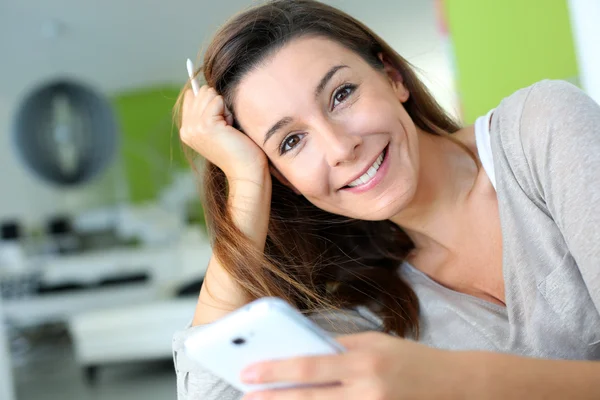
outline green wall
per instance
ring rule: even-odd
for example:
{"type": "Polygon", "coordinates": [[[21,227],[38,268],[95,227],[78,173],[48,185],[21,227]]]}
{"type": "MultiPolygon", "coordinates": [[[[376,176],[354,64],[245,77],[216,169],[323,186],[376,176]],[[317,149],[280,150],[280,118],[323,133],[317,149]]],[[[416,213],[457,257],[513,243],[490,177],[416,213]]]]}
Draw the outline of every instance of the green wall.
{"type": "Polygon", "coordinates": [[[130,202],[139,203],[154,199],[160,190],[171,182],[172,174],[176,171],[187,167],[183,154],[179,144],[178,135],[172,121],[172,109],[179,92],[179,88],[171,87],[154,87],[125,93],[121,93],[113,97],[113,104],[115,108],[122,132],[121,151],[130,192],[130,202]]]}
{"type": "Polygon", "coordinates": [[[566,0],[444,0],[445,11],[454,53],[457,82],[465,123],[472,123],[478,117],[496,106],[500,100],[518,89],[543,79],[564,79],[576,83],[577,67],[566,0]]]}

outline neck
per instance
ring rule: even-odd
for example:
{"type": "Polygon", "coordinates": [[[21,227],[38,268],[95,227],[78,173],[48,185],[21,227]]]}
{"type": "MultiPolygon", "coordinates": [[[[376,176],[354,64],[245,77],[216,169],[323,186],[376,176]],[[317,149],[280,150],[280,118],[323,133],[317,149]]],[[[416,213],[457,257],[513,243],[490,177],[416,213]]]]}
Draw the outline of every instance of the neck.
{"type": "MultiPolygon", "coordinates": [[[[444,137],[433,135],[423,132],[419,132],[419,169],[418,186],[414,197],[410,204],[390,220],[402,228],[409,236],[415,245],[415,253],[422,252],[437,252],[442,251],[448,255],[452,255],[457,247],[461,236],[459,230],[465,214],[467,203],[475,185],[478,174],[478,166],[464,148],[444,137]]],[[[473,131],[471,126],[453,134],[456,139],[464,143],[461,139],[473,131]]]]}

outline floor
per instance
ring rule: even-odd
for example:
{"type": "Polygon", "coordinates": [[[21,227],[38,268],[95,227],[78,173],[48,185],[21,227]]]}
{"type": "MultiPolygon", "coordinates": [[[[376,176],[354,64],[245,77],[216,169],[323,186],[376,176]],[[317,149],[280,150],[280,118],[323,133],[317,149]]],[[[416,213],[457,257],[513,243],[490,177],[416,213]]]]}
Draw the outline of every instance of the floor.
{"type": "Polygon", "coordinates": [[[92,386],[87,384],[81,370],[75,362],[70,339],[64,330],[54,328],[54,331],[48,331],[35,335],[29,334],[20,340],[12,340],[11,346],[13,351],[13,373],[15,382],[16,400],[132,400],[176,400],[176,384],[172,361],[168,360],[146,363],[108,366],[99,370],[96,383],[92,386]]]}

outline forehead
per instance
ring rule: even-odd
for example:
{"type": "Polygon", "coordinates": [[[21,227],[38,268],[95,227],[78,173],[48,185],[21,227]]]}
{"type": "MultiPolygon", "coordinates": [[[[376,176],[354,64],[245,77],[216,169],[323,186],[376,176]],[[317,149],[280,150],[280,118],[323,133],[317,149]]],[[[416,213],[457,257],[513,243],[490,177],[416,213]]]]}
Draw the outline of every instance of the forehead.
{"type": "Polygon", "coordinates": [[[264,128],[267,123],[274,123],[277,119],[287,116],[293,117],[292,113],[300,108],[314,103],[314,90],[323,76],[335,65],[347,65],[355,74],[368,67],[361,57],[334,41],[322,38],[300,38],[292,41],[276,52],[243,77],[235,93],[234,104],[237,118],[244,129],[250,134],[257,128],[264,128]]]}
{"type": "Polygon", "coordinates": [[[264,61],[255,69],[241,80],[250,84],[266,76],[281,77],[281,78],[288,77],[295,78],[310,77],[314,74],[322,74],[330,67],[335,64],[344,63],[355,63],[360,60],[360,57],[352,51],[332,40],[319,37],[296,38],[278,50],[264,61]]]}

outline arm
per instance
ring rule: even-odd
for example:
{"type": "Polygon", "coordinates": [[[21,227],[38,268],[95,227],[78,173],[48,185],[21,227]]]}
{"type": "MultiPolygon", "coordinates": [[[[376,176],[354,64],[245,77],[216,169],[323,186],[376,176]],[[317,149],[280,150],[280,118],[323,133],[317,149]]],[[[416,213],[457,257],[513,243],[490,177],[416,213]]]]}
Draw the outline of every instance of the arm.
{"type": "MultiPolygon", "coordinates": [[[[182,142],[220,168],[226,175],[229,186],[228,206],[235,224],[260,250],[264,249],[270,210],[271,182],[266,156],[263,151],[246,136],[231,125],[231,116],[226,107],[223,98],[212,88],[204,85],[195,96],[190,89],[185,93],[182,108],[180,135],[182,142]]],[[[178,399],[229,400],[239,399],[241,395],[234,387],[193,363],[186,357],[183,344],[185,339],[203,326],[196,326],[176,333],[173,340],[174,363],[177,375],[177,387],[178,399]]],[[[213,255],[209,264],[197,305],[192,325],[199,325],[211,323],[231,311],[244,305],[248,300],[236,281],[232,279],[218,259],[213,255]]]]}
{"type": "Polygon", "coordinates": [[[596,309],[600,311],[600,106],[573,85],[559,81],[545,81],[534,86],[526,99],[520,122],[520,140],[530,171],[531,187],[536,188],[536,192],[560,230],[568,247],[580,271],[596,309]]]}
{"type": "MultiPolygon", "coordinates": [[[[271,193],[271,180],[268,168],[264,167],[262,173],[257,173],[253,176],[262,176],[260,181],[256,182],[250,179],[229,179],[230,187],[229,205],[234,221],[240,230],[248,236],[259,249],[263,250],[265,245],[269,220],[271,193]]],[[[239,286],[222,267],[218,259],[214,255],[210,261],[199,298],[193,321],[193,325],[207,324],[242,306],[248,302],[239,286]],[[229,304],[230,308],[223,308],[223,301],[229,304]]]]}
{"type": "MultiPolygon", "coordinates": [[[[223,268],[214,255],[210,261],[206,276],[201,290],[192,325],[194,326],[175,334],[173,341],[174,364],[177,377],[177,391],[179,400],[239,400],[243,395],[238,390],[210,372],[205,370],[187,358],[184,349],[184,341],[197,330],[202,329],[202,325],[213,322],[233,310],[247,303],[247,301],[238,285],[223,268]],[[224,308],[224,301],[232,308],[224,308]]],[[[262,181],[246,179],[229,179],[230,185],[229,205],[234,221],[240,230],[244,233],[260,248],[264,248],[267,232],[271,190],[270,176],[266,167],[262,181]]]]}
{"type": "MultiPolygon", "coordinates": [[[[232,116],[223,99],[214,88],[205,85],[195,93],[188,89],[184,94],[181,109],[180,137],[182,142],[216,166],[225,174],[229,188],[228,205],[234,224],[257,246],[260,251],[264,251],[269,219],[271,195],[271,179],[266,155],[251,139],[232,125],[232,116]]],[[[243,290],[213,255],[209,263],[193,321],[194,325],[210,323],[248,302],[243,290]]]]}
{"type": "Polygon", "coordinates": [[[533,400],[538,399],[600,399],[600,363],[594,362],[546,360],[527,358],[503,354],[474,352],[462,355],[461,365],[466,365],[470,373],[462,374],[463,377],[478,376],[478,379],[464,382],[462,386],[468,390],[465,398],[480,399],[508,399],[525,398],[533,400]]]}
{"type": "MultiPolygon", "coordinates": [[[[583,278],[596,309],[600,311],[600,106],[573,85],[559,81],[546,81],[535,85],[527,95],[519,124],[520,141],[530,174],[520,174],[528,179],[529,193],[533,193],[558,226],[583,278]]],[[[600,362],[540,360],[499,354],[483,353],[467,353],[463,359],[482,373],[477,388],[480,398],[526,398],[531,399],[600,398],[600,362]]]]}
{"type": "Polygon", "coordinates": [[[348,351],[340,355],[308,357],[259,363],[244,372],[248,383],[294,382],[318,386],[307,388],[265,391],[255,393],[256,397],[246,396],[242,400],[291,400],[330,399],[359,400],[376,399],[454,399],[466,400],[543,399],[547,400],[578,399],[600,399],[600,363],[591,362],[542,360],[489,352],[475,352],[439,350],[417,343],[378,333],[365,333],[337,338],[348,351]],[[340,381],[336,386],[321,385],[340,381]]]}

